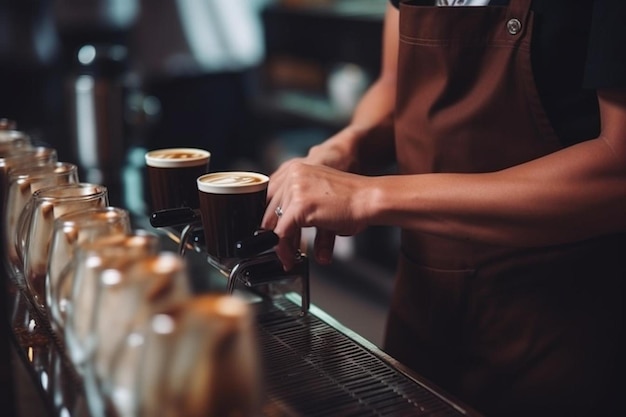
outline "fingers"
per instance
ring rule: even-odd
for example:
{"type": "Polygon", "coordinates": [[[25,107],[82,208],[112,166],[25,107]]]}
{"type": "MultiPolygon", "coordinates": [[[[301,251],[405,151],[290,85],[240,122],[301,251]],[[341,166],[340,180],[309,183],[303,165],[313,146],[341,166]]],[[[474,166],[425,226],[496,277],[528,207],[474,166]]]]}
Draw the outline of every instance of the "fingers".
{"type": "Polygon", "coordinates": [[[272,174],[268,185],[267,198],[267,207],[261,225],[262,228],[269,230],[273,230],[276,226],[278,218],[276,211],[279,206],[283,211],[285,208],[282,198],[283,188],[285,187],[285,183],[288,178],[286,174],[289,168],[288,168],[291,162],[286,162],[278,168],[276,172],[272,174]]]}
{"type": "MultiPolygon", "coordinates": [[[[279,237],[279,243],[275,246],[276,253],[282,263],[285,270],[289,270],[296,264],[296,255],[299,251],[302,227],[313,226],[310,214],[310,201],[320,201],[314,197],[316,193],[326,192],[324,196],[328,195],[327,187],[319,187],[321,191],[316,189],[317,181],[310,181],[314,175],[311,171],[312,167],[297,161],[284,163],[271,178],[268,190],[268,203],[262,222],[262,228],[274,231],[279,237]]],[[[315,239],[314,248],[315,259],[323,265],[331,262],[335,241],[335,233],[324,229],[318,229],[315,239]]]]}
{"type": "Polygon", "coordinates": [[[275,248],[276,253],[283,266],[285,271],[291,270],[295,264],[300,249],[301,229],[295,220],[293,211],[289,213],[289,199],[281,200],[284,196],[280,190],[269,200],[261,225],[263,229],[272,230],[279,236],[279,241],[275,248]]]}
{"type": "Polygon", "coordinates": [[[315,236],[314,245],[314,254],[317,262],[321,264],[328,264],[331,262],[336,237],[334,233],[323,229],[318,229],[315,236]]]}
{"type": "Polygon", "coordinates": [[[290,160],[280,165],[278,169],[271,175],[269,184],[268,185],[268,199],[273,199],[276,193],[279,192],[283,185],[289,174],[290,168],[296,161],[301,160],[297,157],[296,159],[290,160]]]}
{"type": "Polygon", "coordinates": [[[281,238],[275,249],[276,254],[282,264],[285,271],[290,271],[295,265],[298,260],[299,254],[299,238],[297,243],[294,243],[294,239],[290,238],[281,238]]]}
{"type": "Polygon", "coordinates": [[[276,247],[276,253],[282,264],[285,271],[291,270],[295,264],[300,249],[301,237],[301,229],[294,216],[293,209],[290,213],[288,203],[282,207],[283,215],[279,217],[276,216],[274,231],[279,237],[279,241],[276,247]]]}
{"type": "Polygon", "coordinates": [[[278,221],[286,211],[287,206],[284,204],[288,203],[281,201],[282,193],[279,192],[272,197],[274,198],[268,199],[267,205],[262,221],[261,225],[262,229],[273,230],[276,228],[278,221]]]}

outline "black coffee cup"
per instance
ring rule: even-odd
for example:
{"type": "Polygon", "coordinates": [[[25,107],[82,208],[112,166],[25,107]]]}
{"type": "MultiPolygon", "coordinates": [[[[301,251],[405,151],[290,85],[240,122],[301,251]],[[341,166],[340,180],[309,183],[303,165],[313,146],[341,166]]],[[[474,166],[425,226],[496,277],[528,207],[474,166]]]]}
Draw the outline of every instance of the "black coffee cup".
{"type": "Polygon", "coordinates": [[[267,189],[269,178],[265,175],[254,172],[232,171],[234,172],[220,172],[203,175],[197,179],[197,186],[200,205],[200,211],[205,238],[205,243],[208,254],[219,259],[237,257],[236,244],[254,235],[259,228],[264,214],[266,205],[267,189]]]}
{"type": "Polygon", "coordinates": [[[186,207],[195,208],[199,207],[198,193],[195,180],[200,176],[207,173],[211,154],[207,150],[192,148],[170,148],[151,151],[145,154],[151,201],[150,212],[171,208],[186,207]]]}

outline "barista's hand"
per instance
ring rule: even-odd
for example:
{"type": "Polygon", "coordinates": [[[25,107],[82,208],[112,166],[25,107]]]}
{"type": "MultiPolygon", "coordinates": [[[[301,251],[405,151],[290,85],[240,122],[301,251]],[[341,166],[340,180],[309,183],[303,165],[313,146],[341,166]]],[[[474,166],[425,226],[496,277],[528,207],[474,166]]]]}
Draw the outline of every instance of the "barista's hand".
{"type": "Polygon", "coordinates": [[[330,263],[336,235],[352,235],[364,229],[367,224],[367,196],[369,192],[366,183],[369,178],[344,172],[324,166],[306,164],[302,159],[288,161],[271,177],[269,189],[268,206],[262,224],[263,229],[272,229],[279,237],[279,243],[276,248],[277,255],[287,271],[293,267],[295,260],[295,253],[299,249],[301,227],[317,227],[317,232],[314,244],[314,252],[316,260],[321,263],[330,263]],[[275,211],[279,205],[283,215],[278,216],[275,211]]]}

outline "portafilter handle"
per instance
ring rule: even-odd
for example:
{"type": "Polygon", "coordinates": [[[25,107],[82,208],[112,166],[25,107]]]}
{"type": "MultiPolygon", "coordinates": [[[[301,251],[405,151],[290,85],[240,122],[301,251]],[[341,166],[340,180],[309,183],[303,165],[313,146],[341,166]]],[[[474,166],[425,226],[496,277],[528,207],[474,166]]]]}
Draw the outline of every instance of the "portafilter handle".
{"type": "MultiPolygon", "coordinates": [[[[181,244],[180,253],[184,255],[184,249],[191,236],[198,227],[202,225],[200,210],[187,207],[173,208],[159,210],[152,213],[150,217],[150,223],[153,227],[158,228],[181,226],[185,226],[181,235],[181,244]]],[[[236,258],[242,259],[252,257],[271,249],[278,243],[279,238],[274,232],[267,230],[259,229],[253,233],[253,235],[240,241],[236,242],[234,250],[236,258]]]]}
{"type": "Polygon", "coordinates": [[[153,212],[150,216],[150,223],[153,227],[158,228],[177,227],[184,226],[180,234],[178,253],[183,257],[186,252],[188,244],[193,245],[194,240],[197,243],[202,241],[204,237],[203,233],[199,233],[202,227],[200,210],[187,207],[181,207],[175,208],[164,209],[153,212]]]}
{"type": "Polygon", "coordinates": [[[188,207],[182,207],[178,208],[171,208],[159,210],[152,213],[150,217],[150,224],[154,227],[158,228],[178,226],[194,224],[201,224],[201,215],[199,210],[188,207]]]}
{"type": "Polygon", "coordinates": [[[240,259],[252,257],[269,250],[278,244],[279,238],[273,231],[261,229],[254,232],[252,236],[235,243],[235,256],[240,259]]]}

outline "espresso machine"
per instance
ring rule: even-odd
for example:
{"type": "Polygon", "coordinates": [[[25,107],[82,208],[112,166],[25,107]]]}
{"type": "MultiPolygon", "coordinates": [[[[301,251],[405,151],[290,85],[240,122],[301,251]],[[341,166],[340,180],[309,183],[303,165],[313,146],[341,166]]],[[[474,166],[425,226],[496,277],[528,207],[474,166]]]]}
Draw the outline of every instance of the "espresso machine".
{"type": "MultiPolygon", "coordinates": [[[[278,236],[271,231],[263,230],[258,230],[251,236],[235,243],[235,258],[218,258],[209,254],[205,254],[207,263],[227,279],[226,290],[231,295],[237,287],[242,286],[265,298],[270,300],[281,293],[276,294],[276,284],[287,282],[297,282],[300,299],[300,307],[299,316],[303,317],[308,314],[310,306],[309,262],[307,255],[298,251],[296,265],[289,271],[284,270],[281,263],[276,254],[272,249],[278,242],[278,236]]],[[[202,253],[206,252],[203,246],[204,237],[200,212],[196,209],[184,207],[155,211],[150,216],[150,224],[154,227],[164,230],[178,245],[178,253],[184,257],[188,250],[202,253]]]]}

